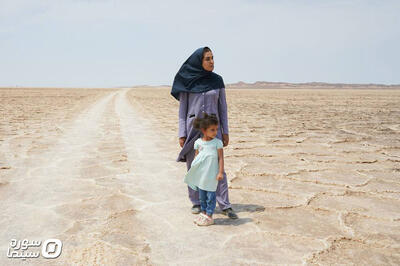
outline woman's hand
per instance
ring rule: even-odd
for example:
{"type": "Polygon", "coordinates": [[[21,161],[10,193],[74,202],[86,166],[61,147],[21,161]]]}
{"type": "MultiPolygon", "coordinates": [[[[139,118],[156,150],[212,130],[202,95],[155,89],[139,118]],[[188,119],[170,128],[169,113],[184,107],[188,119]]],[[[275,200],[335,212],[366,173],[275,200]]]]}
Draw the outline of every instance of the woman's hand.
{"type": "Polygon", "coordinates": [[[223,178],[223,173],[221,173],[219,172],[216,178],[218,181],[222,180],[223,178]]]}
{"type": "Polygon", "coordinates": [[[186,140],[186,137],[182,137],[180,138],[179,139],[179,143],[181,147],[183,147],[186,140]]]}
{"type": "Polygon", "coordinates": [[[223,145],[224,147],[228,145],[229,143],[229,135],[228,134],[224,134],[222,135],[223,141],[223,145]]]}

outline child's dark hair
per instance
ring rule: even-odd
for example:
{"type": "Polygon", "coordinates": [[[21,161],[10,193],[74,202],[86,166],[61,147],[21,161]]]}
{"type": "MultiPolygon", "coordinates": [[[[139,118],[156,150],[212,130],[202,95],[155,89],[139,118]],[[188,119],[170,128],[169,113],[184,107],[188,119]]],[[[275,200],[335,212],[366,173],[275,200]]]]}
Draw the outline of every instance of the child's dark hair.
{"type": "Polygon", "coordinates": [[[204,114],[203,118],[197,117],[195,118],[193,122],[193,126],[194,128],[199,130],[202,129],[207,129],[209,126],[214,125],[218,125],[218,119],[215,114],[210,114],[204,113],[204,114]]]}

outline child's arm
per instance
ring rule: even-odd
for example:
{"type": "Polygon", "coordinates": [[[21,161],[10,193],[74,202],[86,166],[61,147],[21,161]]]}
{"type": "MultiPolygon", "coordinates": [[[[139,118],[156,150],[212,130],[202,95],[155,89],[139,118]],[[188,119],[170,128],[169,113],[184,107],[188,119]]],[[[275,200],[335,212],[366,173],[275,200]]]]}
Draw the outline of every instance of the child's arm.
{"type": "Polygon", "coordinates": [[[199,152],[198,149],[195,149],[195,155],[193,159],[193,161],[195,157],[196,159],[196,155],[197,156],[199,152]]]}
{"type": "Polygon", "coordinates": [[[218,153],[219,167],[219,171],[217,176],[217,180],[222,180],[223,178],[224,167],[224,163],[223,148],[219,148],[221,149],[218,149],[218,153]]]}

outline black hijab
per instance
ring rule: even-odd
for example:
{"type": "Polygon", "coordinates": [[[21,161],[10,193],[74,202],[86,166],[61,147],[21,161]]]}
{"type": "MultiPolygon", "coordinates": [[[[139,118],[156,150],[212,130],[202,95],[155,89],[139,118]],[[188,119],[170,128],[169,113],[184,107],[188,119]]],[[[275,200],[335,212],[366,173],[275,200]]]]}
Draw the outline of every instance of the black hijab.
{"type": "Polygon", "coordinates": [[[203,50],[207,47],[201,47],[196,50],[183,64],[175,76],[171,92],[172,96],[179,101],[179,92],[203,92],[215,89],[219,89],[225,87],[223,80],[221,76],[211,71],[206,71],[202,66],[202,62],[203,50]]]}

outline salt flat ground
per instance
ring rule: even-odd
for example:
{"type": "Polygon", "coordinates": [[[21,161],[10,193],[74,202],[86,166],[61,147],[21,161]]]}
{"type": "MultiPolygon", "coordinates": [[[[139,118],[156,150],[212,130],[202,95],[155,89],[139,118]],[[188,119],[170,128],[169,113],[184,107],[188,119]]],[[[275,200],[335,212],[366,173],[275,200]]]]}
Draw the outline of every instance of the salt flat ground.
{"type": "Polygon", "coordinates": [[[194,225],[183,177],[186,171],[186,164],[174,162],[180,149],[177,138],[178,102],[169,94],[170,88],[139,88],[93,89],[0,89],[1,104],[0,137],[0,265],[97,265],[174,264],[183,265],[272,264],[321,264],[400,265],[400,90],[385,90],[227,89],[230,143],[225,149],[225,167],[229,181],[231,202],[240,219],[230,220],[217,211],[214,226],[202,228],[194,225]],[[7,250],[12,238],[35,240],[58,238],[63,242],[62,255],[56,259],[33,258],[24,260],[7,258],[7,250]]]}

